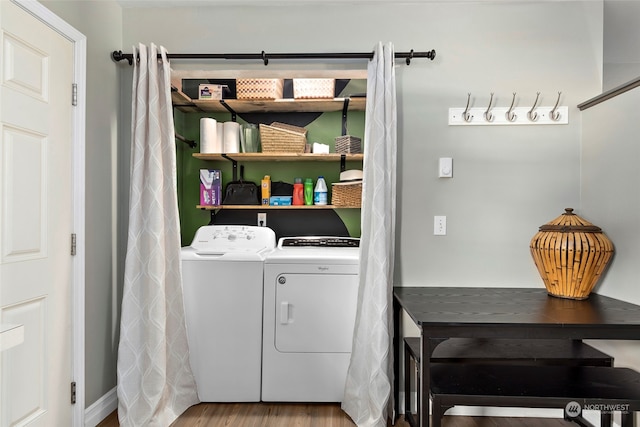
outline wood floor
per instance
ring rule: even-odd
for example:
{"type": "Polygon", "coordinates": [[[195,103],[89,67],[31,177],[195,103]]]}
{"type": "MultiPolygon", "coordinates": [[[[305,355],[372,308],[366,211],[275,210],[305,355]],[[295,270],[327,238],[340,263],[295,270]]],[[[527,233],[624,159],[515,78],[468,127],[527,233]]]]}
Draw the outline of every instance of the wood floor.
{"type": "MultiPolygon", "coordinates": [[[[242,404],[218,404],[202,403],[191,407],[174,422],[170,427],[351,427],[356,426],[340,408],[339,404],[279,404],[260,403],[242,404]]],[[[476,417],[445,416],[442,423],[443,427],[561,427],[575,426],[575,424],[559,419],[535,418],[476,417]]],[[[100,423],[97,427],[120,427],[115,412],[100,423]]],[[[409,427],[402,417],[395,423],[395,427],[409,427]]]]}

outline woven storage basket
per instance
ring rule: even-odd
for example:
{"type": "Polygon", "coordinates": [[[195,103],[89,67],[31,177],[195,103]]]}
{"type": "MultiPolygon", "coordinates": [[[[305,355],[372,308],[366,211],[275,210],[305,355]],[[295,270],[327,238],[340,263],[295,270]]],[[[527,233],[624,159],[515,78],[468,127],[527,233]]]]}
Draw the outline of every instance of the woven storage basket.
{"type": "Polygon", "coordinates": [[[550,295],[570,299],[586,299],[598,281],[614,252],[613,244],[600,228],[574,214],[572,208],[566,208],[564,214],[539,228],[539,232],[535,234],[530,243],[530,251],[547,290],[550,295]]]}
{"type": "Polygon", "coordinates": [[[349,135],[341,136],[335,138],[335,148],[337,153],[348,154],[358,154],[362,153],[361,138],[349,135]]]}
{"type": "Polygon", "coordinates": [[[259,124],[262,152],[278,153],[303,153],[307,142],[306,136],[307,130],[304,128],[277,122],[273,122],[271,125],[259,124]]]}
{"type": "Polygon", "coordinates": [[[331,204],[337,207],[361,207],[362,199],[362,181],[357,183],[349,184],[332,184],[332,195],[331,204]]]}
{"type": "Polygon", "coordinates": [[[284,81],[281,79],[238,79],[236,82],[236,98],[242,100],[268,100],[281,99],[283,95],[283,91],[284,81]]]}
{"type": "Polygon", "coordinates": [[[335,92],[335,79],[293,79],[293,91],[295,99],[316,99],[320,98],[324,99],[328,98],[333,99],[335,92]]]}

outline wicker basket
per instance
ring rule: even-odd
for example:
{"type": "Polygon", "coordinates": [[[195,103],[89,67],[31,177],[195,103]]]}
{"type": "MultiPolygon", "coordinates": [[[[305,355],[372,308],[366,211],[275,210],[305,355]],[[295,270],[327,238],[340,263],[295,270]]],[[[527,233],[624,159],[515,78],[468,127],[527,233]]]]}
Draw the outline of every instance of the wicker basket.
{"type": "Polygon", "coordinates": [[[352,183],[353,184],[341,183],[336,183],[332,184],[332,195],[331,204],[337,207],[361,207],[362,199],[362,182],[352,183]]]}
{"type": "Polygon", "coordinates": [[[293,91],[295,99],[325,99],[329,98],[333,100],[335,92],[335,79],[293,79],[293,91]]]}
{"type": "Polygon", "coordinates": [[[259,124],[262,152],[277,153],[304,153],[307,141],[306,136],[307,130],[304,128],[277,122],[273,122],[271,125],[259,124]]]}
{"type": "Polygon", "coordinates": [[[335,138],[335,149],[337,153],[348,154],[358,154],[362,153],[361,138],[349,135],[341,136],[335,138]]]}
{"type": "Polygon", "coordinates": [[[596,284],[613,254],[614,250],[612,243],[600,228],[574,214],[572,208],[567,208],[564,214],[539,228],[539,232],[535,234],[530,243],[530,251],[547,290],[550,295],[570,299],[586,299],[596,284]]]}
{"type": "Polygon", "coordinates": [[[283,91],[284,81],[281,79],[238,79],[236,82],[236,97],[240,100],[268,100],[281,99],[283,95],[283,91]]]}

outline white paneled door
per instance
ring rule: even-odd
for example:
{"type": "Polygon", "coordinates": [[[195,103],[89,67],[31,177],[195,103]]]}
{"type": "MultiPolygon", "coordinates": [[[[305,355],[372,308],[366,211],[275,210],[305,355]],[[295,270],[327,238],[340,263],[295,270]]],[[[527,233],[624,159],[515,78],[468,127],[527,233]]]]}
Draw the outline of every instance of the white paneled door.
{"type": "Polygon", "coordinates": [[[24,324],[24,342],[0,354],[0,426],[72,426],[72,411],[70,388],[72,375],[71,332],[71,298],[72,260],[71,249],[73,193],[72,178],[72,121],[73,43],[10,1],[0,1],[1,38],[0,57],[0,296],[2,324],[24,324]]]}

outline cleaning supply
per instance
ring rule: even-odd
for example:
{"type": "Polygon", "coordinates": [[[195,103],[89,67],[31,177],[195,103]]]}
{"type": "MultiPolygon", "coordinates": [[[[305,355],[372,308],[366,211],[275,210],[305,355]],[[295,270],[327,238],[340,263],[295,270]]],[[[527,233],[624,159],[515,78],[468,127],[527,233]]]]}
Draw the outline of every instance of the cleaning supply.
{"type": "Polygon", "coordinates": [[[269,175],[265,175],[261,182],[261,192],[262,196],[261,200],[262,200],[261,204],[264,205],[268,206],[270,204],[271,188],[271,182],[270,177],[269,175]]]}
{"type": "Polygon", "coordinates": [[[304,182],[304,204],[307,205],[313,205],[313,194],[314,190],[313,185],[313,180],[310,178],[306,178],[304,182]]]}
{"type": "Polygon", "coordinates": [[[292,204],[295,205],[304,205],[304,186],[302,180],[302,178],[295,178],[294,182],[293,191],[293,195],[292,204]]]}
{"type": "Polygon", "coordinates": [[[327,188],[326,183],[323,176],[319,176],[314,190],[314,205],[328,205],[327,188]]]}

